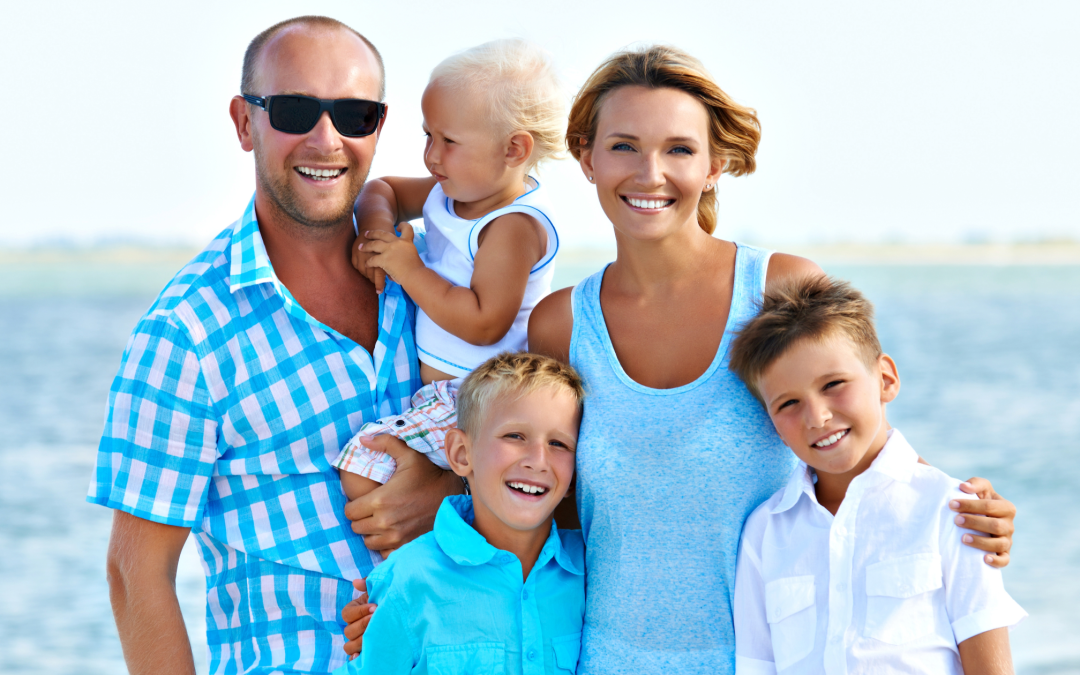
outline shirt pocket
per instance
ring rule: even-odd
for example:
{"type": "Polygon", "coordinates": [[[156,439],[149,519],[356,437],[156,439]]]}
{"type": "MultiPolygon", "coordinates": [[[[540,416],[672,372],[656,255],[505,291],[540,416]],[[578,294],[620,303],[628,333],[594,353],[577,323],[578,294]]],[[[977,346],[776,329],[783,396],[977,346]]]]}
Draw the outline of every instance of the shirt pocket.
{"type": "Polygon", "coordinates": [[[815,577],[810,575],[777,579],[765,585],[766,617],[769,624],[776,670],[780,671],[796,663],[811,652],[815,643],[817,616],[815,604],[815,577]]]}
{"type": "Polygon", "coordinates": [[[503,643],[489,642],[447,646],[431,647],[426,649],[427,674],[435,675],[503,675],[505,664],[505,649],[503,643]]]}
{"type": "Polygon", "coordinates": [[[554,654],[556,667],[555,672],[565,672],[572,673],[576,672],[578,662],[580,654],[581,642],[581,632],[571,634],[552,638],[551,644],[554,654]]]}
{"type": "Polygon", "coordinates": [[[866,616],[863,635],[893,645],[904,644],[933,632],[935,627],[934,592],[943,586],[940,555],[933,553],[922,553],[884,561],[866,567],[866,591],[867,597],[866,616]]]}

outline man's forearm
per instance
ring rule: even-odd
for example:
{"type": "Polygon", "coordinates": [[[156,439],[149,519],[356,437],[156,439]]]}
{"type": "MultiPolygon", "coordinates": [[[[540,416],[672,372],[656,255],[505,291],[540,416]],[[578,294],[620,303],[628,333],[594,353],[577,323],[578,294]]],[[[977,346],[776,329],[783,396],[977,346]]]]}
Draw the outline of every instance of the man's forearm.
{"type": "Polygon", "coordinates": [[[156,674],[179,675],[193,675],[195,671],[191,647],[175,590],[175,579],[179,556],[189,532],[188,528],[170,526],[146,520],[115,510],[107,560],[107,572],[111,602],[126,663],[131,675],[156,674]]]}

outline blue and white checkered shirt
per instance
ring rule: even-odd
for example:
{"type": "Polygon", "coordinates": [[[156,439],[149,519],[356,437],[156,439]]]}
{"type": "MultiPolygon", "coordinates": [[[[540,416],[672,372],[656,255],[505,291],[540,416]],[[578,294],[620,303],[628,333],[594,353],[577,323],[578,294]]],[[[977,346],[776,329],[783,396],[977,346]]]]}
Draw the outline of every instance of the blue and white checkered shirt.
{"type": "Polygon", "coordinates": [[[330,462],[362,424],[402,411],[421,384],[413,334],[415,307],[399,286],[389,281],[380,299],[378,339],[374,354],[310,316],[276,277],[259,233],[253,199],[240,220],[220,234],[168,284],[132,333],[110,393],[109,408],[88,501],[161,523],[193,528],[207,577],[207,633],[211,673],[326,673],[345,662],[340,610],[354,595],[350,581],[372,571],[369,553],[344,517],[345,498],[330,462]]]}

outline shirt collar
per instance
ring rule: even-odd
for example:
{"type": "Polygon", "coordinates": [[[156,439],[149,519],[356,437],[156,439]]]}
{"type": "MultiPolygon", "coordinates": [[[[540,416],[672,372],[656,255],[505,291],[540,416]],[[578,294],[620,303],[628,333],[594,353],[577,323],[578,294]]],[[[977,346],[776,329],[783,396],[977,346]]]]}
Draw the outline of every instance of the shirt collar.
{"type": "MultiPolygon", "coordinates": [[[[887,442],[866,472],[872,472],[908,484],[912,477],[915,466],[918,462],[918,455],[898,430],[892,428],[888,433],[887,442]]],[[[778,504],[771,510],[771,514],[778,514],[794,507],[802,495],[806,494],[812,501],[816,501],[812,471],[805,462],[801,461],[783,489],[783,494],[778,504]]]]}
{"type": "MultiPolygon", "coordinates": [[[[255,207],[255,196],[253,195],[241,218],[234,224],[231,243],[230,292],[235,292],[239,289],[247,286],[269,282],[274,284],[277,290],[287,297],[291,297],[278,280],[268,257],[257,219],[255,207]]],[[[354,232],[359,233],[354,213],[353,218],[354,232]]]]}
{"type": "MultiPolygon", "coordinates": [[[[493,561],[497,563],[501,560],[516,561],[515,557],[494,547],[478,532],[472,527],[474,516],[472,497],[465,495],[446,496],[440,507],[435,520],[434,531],[436,541],[443,552],[458,564],[468,566],[479,566],[493,561]]],[[[569,553],[565,550],[554,522],[552,522],[551,530],[534,567],[539,570],[552,558],[568,572],[578,575],[585,574],[573,561],[569,553]]]]}

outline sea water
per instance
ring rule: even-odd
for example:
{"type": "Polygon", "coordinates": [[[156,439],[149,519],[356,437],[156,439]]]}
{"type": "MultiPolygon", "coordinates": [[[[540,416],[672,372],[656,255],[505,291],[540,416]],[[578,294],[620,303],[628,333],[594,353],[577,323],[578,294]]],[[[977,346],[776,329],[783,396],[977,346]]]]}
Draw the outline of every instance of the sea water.
{"type": "MultiPolygon", "coordinates": [[[[982,475],[1019,508],[1012,564],[1005,572],[1006,587],[1031,615],[1012,634],[1012,647],[1019,674],[1080,673],[1080,530],[1071,507],[1080,476],[1080,266],[886,266],[824,265],[829,273],[854,281],[875,303],[883,346],[898,362],[903,390],[889,409],[890,420],[928,461],[960,479],[982,475]]],[[[81,263],[0,263],[0,673],[122,673],[125,669],[108,598],[104,565],[112,512],[84,501],[103,424],[107,392],[131,328],[178,265],[81,263]]],[[[183,552],[176,587],[192,641],[198,673],[206,673],[203,574],[191,544],[183,552]]],[[[572,284],[604,263],[599,259],[560,268],[555,287],[572,284]]]]}

